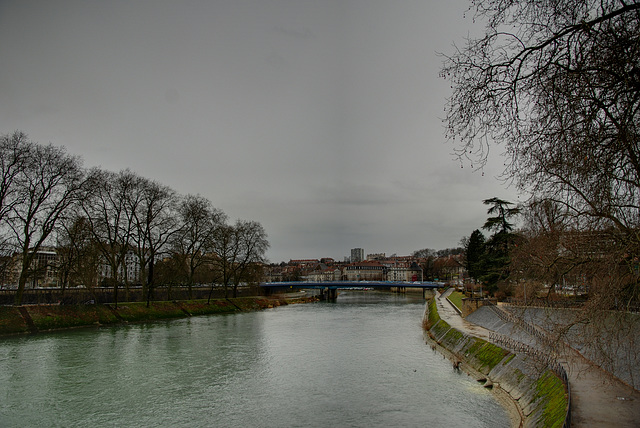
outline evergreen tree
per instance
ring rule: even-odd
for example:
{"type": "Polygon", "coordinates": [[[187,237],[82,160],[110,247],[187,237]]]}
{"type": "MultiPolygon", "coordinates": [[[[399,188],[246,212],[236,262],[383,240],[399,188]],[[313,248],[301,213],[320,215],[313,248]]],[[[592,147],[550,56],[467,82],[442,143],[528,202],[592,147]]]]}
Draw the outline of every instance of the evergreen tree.
{"type": "Polygon", "coordinates": [[[483,229],[494,232],[486,242],[486,250],[480,263],[480,280],[487,285],[488,291],[492,292],[496,290],[498,282],[508,277],[509,273],[510,257],[510,252],[514,245],[518,234],[513,233],[514,224],[511,220],[520,213],[520,208],[512,207],[513,203],[495,197],[482,201],[486,205],[491,205],[487,212],[490,216],[483,225],[483,229]]]}
{"type": "Polygon", "coordinates": [[[480,230],[476,229],[472,233],[466,243],[465,253],[466,253],[465,267],[467,270],[469,275],[474,281],[478,281],[483,274],[482,263],[486,251],[485,238],[480,230]]]}

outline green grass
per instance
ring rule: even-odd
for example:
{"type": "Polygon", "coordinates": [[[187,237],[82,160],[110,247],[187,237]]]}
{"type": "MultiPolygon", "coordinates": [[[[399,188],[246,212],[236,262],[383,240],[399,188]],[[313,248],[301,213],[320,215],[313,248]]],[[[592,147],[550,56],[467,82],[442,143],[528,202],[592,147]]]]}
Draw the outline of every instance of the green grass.
{"type": "Polygon", "coordinates": [[[440,319],[439,315],[437,311],[436,301],[434,297],[429,303],[429,312],[428,316],[429,328],[437,323],[440,319]]]}
{"type": "Polygon", "coordinates": [[[465,355],[469,358],[475,359],[478,363],[478,368],[486,368],[490,371],[507,356],[509,352],[497,346],[482,339],[478,339],[476,338],[471,346],[465,351],[465,355]]]}
{"type": "Polygon", "coordinates": [[[8,306],[0,306],[0,334],[6,334],[25,333],[29,331],[27,326],[18,309],[19,308],[8,306]]]}
{"type": "MultiPolygon", "coordinates": [[[[213,300],[209,303],[205,300],[178,301],[153,301],[148,308],[146,302],[124,303],[119,303],[116,310],[115,305],[30,305],[25,307],[35,328],[39,331],[87,326],[114,324],[122,322],[141,322],[185,317],[189,315],[203,315],[229,313],[241,311],[253,311],[287,304],[286,300],[269,299],[262,297],[246,297],[234,299],[219,299],[213,300]]],[[[0,335],[4,335],[29,332],[30,330],[17,307],[0,307],[0,335]]],[[[315,301],[315,299],[299,299],[295,302],[315,301]]]]}
{"type": "Polygon", "coordinates": [[[462,299],[464,296],[463,294],[457,291],[453,291],[449,296],[449,300],[459,309],[462,310],[462,299]]]}
{"type": "Polygon", "coordinates": [[[118,321],[114,315],[105,307],[101,305],[35,305],[26,307],[34,324],[38,330],[44,330],[95,325],[96,324],[108,324],[118,321]]]}
{"type": "Polygon", "coordinates": [[[148,308],[147,307],[145,302],[136,302],[134,303],[122,303],[118,304],[117,311],[119,317],[128,322],[136,322],[150,320],[155,320],[181,317],[186,316],[179,306],[171,302],[152,302],[148,308]]]}
{"type": "Polygon", "coordinates": [[[178,302],[179,306],[193,316],[215,314],[233,312],[236,308],[231,303],[223,300],[213,300],[209,303],[205,300],[192,300],[190,301],[184,301],[178,302]]]}
{"type": "Polygon", "coordinates": [[[476,357],[485,365],[488,366],[489,370],[493,369],[509,352],[491,343],[487,342],[480,350],[476,357]]]}

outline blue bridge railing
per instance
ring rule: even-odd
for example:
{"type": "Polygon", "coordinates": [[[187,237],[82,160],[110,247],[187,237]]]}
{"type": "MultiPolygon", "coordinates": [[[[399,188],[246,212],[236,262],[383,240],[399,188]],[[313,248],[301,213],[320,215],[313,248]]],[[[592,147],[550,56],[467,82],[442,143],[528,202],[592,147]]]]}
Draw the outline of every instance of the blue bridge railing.
{"type": "Polygon", "coordinates": [[[394,287],[415,288],[443,288],[445,284],[441,282],[423,281],[410,282],[408,281],[326,281],[322,282],[300,281],[292,281],[290,282],[277,282],[261,283],[260,286],[267,288],[307,288],[312,289],[316,288],[343,289],[374,289],[378,288],[382,289],[394,287]]]}

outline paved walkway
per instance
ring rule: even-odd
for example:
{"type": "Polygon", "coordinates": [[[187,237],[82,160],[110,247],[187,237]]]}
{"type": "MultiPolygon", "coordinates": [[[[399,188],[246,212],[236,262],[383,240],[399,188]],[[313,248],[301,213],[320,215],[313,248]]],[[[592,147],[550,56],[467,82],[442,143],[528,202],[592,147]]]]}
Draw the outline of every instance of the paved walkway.
{"type": "Polygon", "coordinates": [[[450,326],[460,331],[473,336],[488,340],[491,333],[491,331],[483,327],[465,320],[454,308],[450,302],[445,298],[453,291],[449,288],[443,295],[436,298],[436,301],[438,313],[443,320],[447,322],[450,326]]]}
{"type": "MultiPolygon", "coordinates": [[[[635,428],[640,427],[640,393],[617,379],[610,376],[598,367],[592,364],[578,353],[570,348],[564,356],[563,366],[568,373],[572,396],[572,427],[614,427],[635,428]]],[[[445,298],[448,292],[436,299],[439,316],[453,327],[467,334],[488,340],[491,330],[463,319],[445,298]]]]}

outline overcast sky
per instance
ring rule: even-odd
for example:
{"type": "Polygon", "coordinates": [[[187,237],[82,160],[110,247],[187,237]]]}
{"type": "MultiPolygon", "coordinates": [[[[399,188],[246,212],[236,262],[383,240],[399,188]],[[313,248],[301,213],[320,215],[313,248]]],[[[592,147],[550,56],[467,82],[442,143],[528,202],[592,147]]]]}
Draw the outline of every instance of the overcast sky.
{"type": "Polygon", "coordinates": [[[484,223],[487,208],[481,201],[494,195],[517,202],[516,193],[496,179],[503,165],[497,151],[483,174],[455,161],[444,138],[443,111],[450,84],[437,76],[443,59],[436,52],[448,52],[472,30],[472,18],[463,16],[469,2],[461,0],[208,0],[195,1],[125,0],[0,0],[0,135],[22,130],[34,141],[66,146],[69,152],[83,157],[84,165],[116,171],[127,168],[171,187],[182,194],[202,194],[231,217],[259,221],[268,232],[271,248],[267,255],[273,263],[298,258],[345,257],[353,247],[363,247],[366,252],[405,255],[422,248],[449,249],[484,223]]]}

